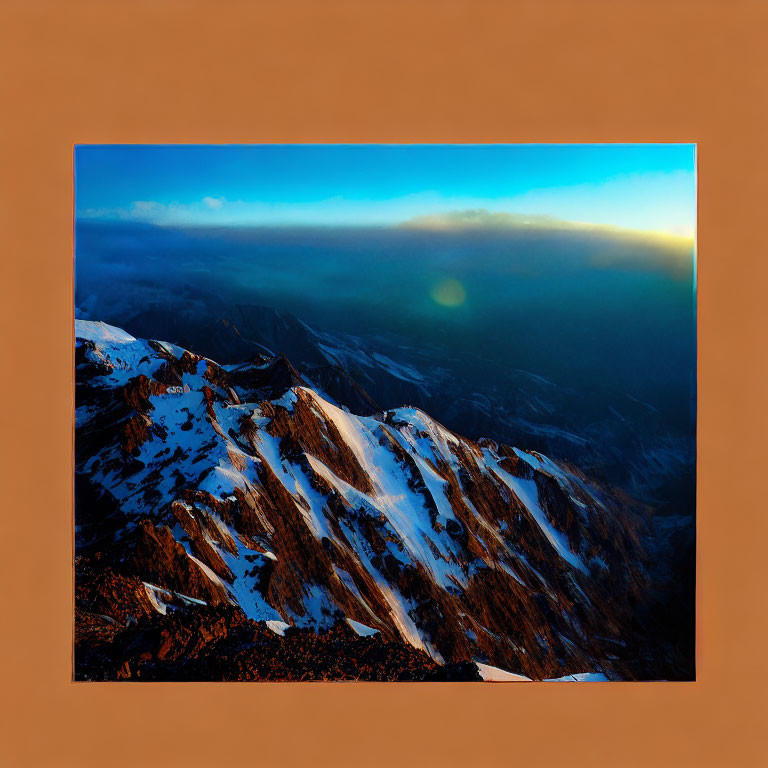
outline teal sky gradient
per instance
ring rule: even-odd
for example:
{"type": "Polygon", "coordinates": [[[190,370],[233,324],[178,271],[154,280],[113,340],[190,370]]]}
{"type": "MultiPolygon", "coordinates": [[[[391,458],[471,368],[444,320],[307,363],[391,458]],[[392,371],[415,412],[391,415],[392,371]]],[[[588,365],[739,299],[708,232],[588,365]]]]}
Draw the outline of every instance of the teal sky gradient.
{"type": "Polygon", "coordinates": [[[76,210],[77,219],[141,221],[162,225],[201,226],[393,226],[417,217],[480,208],[495,212],[544,215],[566,220],[607,226],[690,235],[695,232],[696,208],[695,146],[691,144],[604,145],[170,145],[82,145],[75,148],[76,210]]]}

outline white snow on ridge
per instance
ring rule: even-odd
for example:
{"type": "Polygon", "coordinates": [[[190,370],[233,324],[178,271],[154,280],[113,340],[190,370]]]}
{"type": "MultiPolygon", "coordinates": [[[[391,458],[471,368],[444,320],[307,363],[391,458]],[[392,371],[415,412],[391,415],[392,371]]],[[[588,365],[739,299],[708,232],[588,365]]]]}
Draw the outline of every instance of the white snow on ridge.
{"type": "Polygon", "coordinates": [[[521,675],[509,672],[500,668],[477,662],[475,663],[484,682],[531,682],[531,678],[521,675]]]}
{"type": "MultiPolygon", "coordinates": [[[[487,682],[532,682],[531,678],[521,675],[509,672],[500,668],[477,662],[475,663],[483,680],[487,682]]],[[[608,682],[609,678],[604,673],[577,673],[558,678],[552,678],[543,680],[542,682],[608,682]]]]}
{"type": "Polygon", "coordinates": [[[130,376],[129,372],[145,367],[144,372],[150,375],[163,363],[146,341],[136,339],[121,329],[99,322],[75,319],[75,343],[90,341],[96,348],[87,352],[86,357],[99,364],[108,364],[114,369],[107,378],[112,382],[124,383],[130,376]]]}
{"type": "Polygon", "coordinates": [[[347,618],[346,621],[357,634],[362,637],[367,637],[379,634],[379,630],[368,626],[357,621],[347,618]]]}
{"type": "MultiPolygon", "coordinates": [[[[432,528],[429,512],[421,495],[411,490],[393,453],[386,447],[379,444],[377,434],[386,428],[374,418],[356,417],[341,410],[312,394],[315,400],[329,421],[333,424],[373,484],[373,493],[369,495],[358,491],[335,475],[325,464],[313,457],[308,457],[313,469],[331,483],[354,505],[362,500],[382,512],[413,560],[421,562],[442,586],[455,586],[456,581],[465,582],[465,576],[455,559],[456,544],[446,533],[439,534],[432,528]]],[[[443,489],[432,485],[439,500],[444,494],[443,489]]]]}
{"type": "Polygon", "coordinates": [[[161,341],[155,342],[166,352],[175,356],[180,359],[186,350],[176,345],[169,342],[161,341]]]}
{"type": "Polygon", "coordinates": [[[148,599],[157,612],[165,616],[167,612],[167,604],[163,598],[164,596],[168,600],[172,599],[172,593],[169,591],[147,582],[143,582],[148,599]]]}
{"type": "Polygon", "coordinates": [[[571,551],[567,536],[555,528],[550,522],[546,514],[541,508],[538,502],[538,490],[534,480],[525,480],[515,477],[499,466],[498,461],[488,449],[484,450],[488,463],[492,470],[516,495],[532,515],[547,539],[561,557],[584,574],[588,574],[588,570],[579,556],[571,551]]]}
{"type": "MultiPolygon", "coordinates": [[[[579,478],[566,472],[550,458],[538,453],[524,451],[517,448],[513,448],[516,455],[535,469],[541,470],[555,477],[562,486],[573,489],[577,487],[598,506],[603,507],[603,503],[595,493],[595,489],[590,487],[579,478]]],[[[571,495],[571,500],[587,512],[589,507],[571,495]]]]}
{"type": "Polygon", "coordinates": [[[79,319],[75,319],[75,338],[87,340],[99,345],[107,345],[105,346],[133,343],[138,340],[123,330],[100,321],[90,321],[79,319]]]}
{"type": "Polygon", "coordinates": [[[168,590],[147,582],[143,582],[146,593],[152,605],[158,613],[166,615],[169,605],[175,600],[186,605],[193,605],[204,606],[208,604],[205,601],[186,595],[168,590]]]}
{"type": "Polygon", "coordinates": [[[525,451],[517,448],[512,448],[517,457],[523,460],[535,469],[542,470],[558,478],[563,478],[564,474],[563,470],[549,458],[539,453],[525,451]]]}
{"type": "MultiPolygon", "coordinates": [[[[393,410],[392,413],[398,419],[407,422],[411,428],[428,434],[430,438],[438,449],[442,449],[442,444],[447,443],[458,445],[460,441],[458,437],[441,425],[420,409],[410,406],[405,406],[393,410]]],[[[448,460],[453,461],[449,456],[443,456],[448,460]]]]}
{"type": "Polygon", "coordinates": [[[291,626],[284,621],[274,620],[269,620],[265,622],[267,626],[271,631],[280,636],[285,636],[285,630],[291,626]]]}

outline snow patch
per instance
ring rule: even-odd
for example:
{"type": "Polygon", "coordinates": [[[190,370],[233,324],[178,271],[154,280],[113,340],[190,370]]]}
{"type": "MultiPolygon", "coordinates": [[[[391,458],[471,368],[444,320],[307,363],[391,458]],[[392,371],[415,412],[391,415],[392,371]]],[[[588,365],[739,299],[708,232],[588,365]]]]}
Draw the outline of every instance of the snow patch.
{"type": "Polygon", "coordinates": [[[482,679],[487,682],[529,682],[532,680],[525,676],[509,672],[500,668],[477,662],[475,663],[482,679]]]}
{"type": "Polygon", "coordinates": [[[90,341],[99,346],[103,345],[108,346],[133,343],[138,340],[123,330],[100,321],[90,321],[79,319],[75,319],[75,337],[81,339],[90,341]]]}
{"type": "Polygon", "coordinates": [[[355,632],[360,636],[367,637],[379,634],[379,630],[366,625],[351,619],[347,617],[346,621],[355,632]]]}
{"type": "Polygon", "coordinates": [[[285,630],[291,626],[284,621],[276,620],[267,620],[266,623],[267,628],[271,630],[274,633],[282,637],[285,635],[285,630]]]}
{"type": "Polygon", "coordinates": [[[604,673],[577,673],[558,678],[546,679],[545,682],[609,682],[609,678],[604,673]]]}

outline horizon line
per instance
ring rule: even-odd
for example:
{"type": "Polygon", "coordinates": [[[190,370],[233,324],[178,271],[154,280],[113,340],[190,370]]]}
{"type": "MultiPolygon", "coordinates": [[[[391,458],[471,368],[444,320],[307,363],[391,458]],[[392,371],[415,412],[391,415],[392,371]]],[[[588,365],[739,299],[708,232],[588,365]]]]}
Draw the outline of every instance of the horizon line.
{"type": "Polygon", "coordinates": [[[270,229],[274,230],[305,229],[327,230],[342,229],[409,230],[416,232],[444,233],[479,232],[496,232],[530,230],[555,232],[560,231],[590,232],[641,237],[650,237],[695,244],[697,231],[682,233],[668,230],[642,229],[602,223],[563,219],[545,214],[506,212],[492,212],[482,208],[472,209],[457,209],[446,213],[426,214],[399,221],[389,222],[337,222],[330,224],[297,220],[293,222],[196,222],[192,221],[162,222],[136,217],[111,217],[91,216],[75,213],[73,223],[130,224],[141,224],[161,229],[218,230],[251,230],[270,229]],[[467,214],[484,215],[493,219],[484,221],[456,218],[467,214]]]}

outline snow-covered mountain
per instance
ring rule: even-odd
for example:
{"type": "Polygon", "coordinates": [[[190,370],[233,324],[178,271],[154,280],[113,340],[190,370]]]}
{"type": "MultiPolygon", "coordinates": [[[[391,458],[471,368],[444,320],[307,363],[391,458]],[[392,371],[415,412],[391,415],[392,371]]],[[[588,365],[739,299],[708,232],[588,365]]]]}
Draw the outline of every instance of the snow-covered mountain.
{"type": "Polygon", "coordinates": [[[76,676],[81,679],[519,679],[631,679],[649,675],[649,658],[638,622],[648,589],[644,522],[635,503],[568,466],[531,451],[459,437],[417,408],[407,406],[363,416],[351,412],[366,396],[357,387],[348,405],[317,389],[285,357],[260,354],[240,365],[221,365],[169,343],[141,340],[104,323],[76,320],[76,676]]]}

